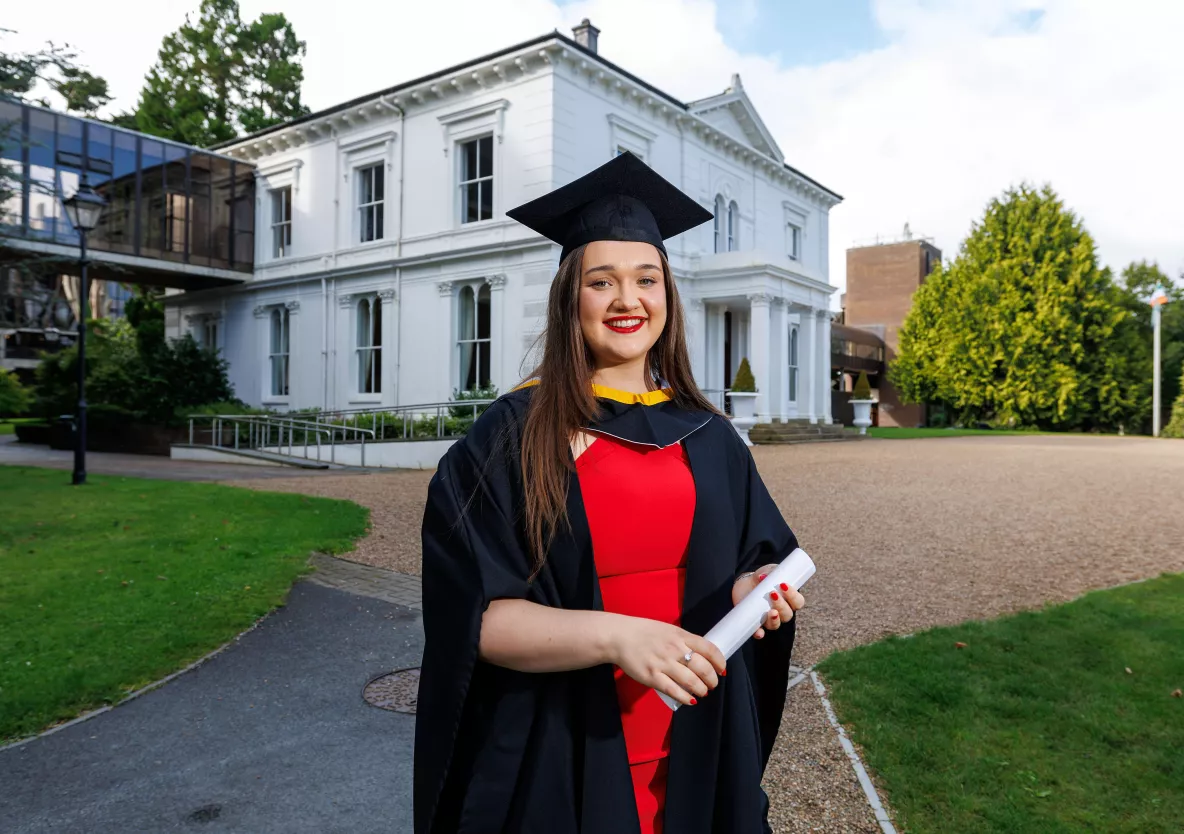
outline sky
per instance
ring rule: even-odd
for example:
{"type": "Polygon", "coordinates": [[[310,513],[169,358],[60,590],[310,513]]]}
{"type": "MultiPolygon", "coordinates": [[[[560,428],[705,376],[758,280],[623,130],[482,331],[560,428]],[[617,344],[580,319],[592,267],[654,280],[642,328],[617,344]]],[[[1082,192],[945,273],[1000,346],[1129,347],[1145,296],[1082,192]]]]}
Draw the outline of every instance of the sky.
{"type": "MultiPolygon", "coordinates": [[[[914,234],[930,236],[950,259],[991,198],[1023,182],[1051,185],[1095,237],[1101,262],[1118,270],[1133,260],[1155,260],[1173,276],[1184,274],[1184,164],[1184,2],[1175,0],[755,0],[390,0],[382,4],[357,0],[241,0],[243,18],[282,9],[306,43],[304,101],[315,110],[416,77],[557,29],[566,33],[585,16],[601,29],[599,52],[614,63],[684,101],[722,92],[735,72],[791,164],[846,198],[830,215],[830,283],[844,288],[846,247],[900,234],[906,222],[914,234]]],[[[199,0],[127,0],[118,15],[110,4],[57,0],[51,5],[9,3],[2,26],[15,31],[0,42],[6,50],[33,48],[50,39],[75,46],[88,68],[111,81],[115,110],[132,107],[163,36],[177,27],[199,0]]]]}

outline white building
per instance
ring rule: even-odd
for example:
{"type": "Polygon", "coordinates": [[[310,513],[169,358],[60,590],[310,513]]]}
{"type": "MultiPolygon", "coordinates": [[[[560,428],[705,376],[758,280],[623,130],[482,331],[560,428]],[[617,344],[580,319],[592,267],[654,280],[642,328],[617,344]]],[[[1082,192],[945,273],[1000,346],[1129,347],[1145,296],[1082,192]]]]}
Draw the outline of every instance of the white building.
{"type": "Polygon", "coordinates": [[[714,213],[717,220],[667,242],[671,264],[687,307],[692,358],[698,383],[709,392],[726,388],[742,357],[748,357],[759,388],[758,417],[830,422],[830,339],[827,212],[842,198],[788,165],[736,77],[722,94],[683,104],[597,55],[595,29],[582,23],[573,40],[555,33],[250,136],[220,150],[257,166],[255,268],[251,279],[235,287],[177,294],[168,299],[168,324],[173,337],[188,331],[224,352],[237,395],[248,403],[276,408],[381,408],[449,400],[454,390],[490,383],[504,393],[529,371],[528,352],[542,328],[546,297],[560,248],[506,217],[504,211],[563,185],[627,148],[714,213]]]}

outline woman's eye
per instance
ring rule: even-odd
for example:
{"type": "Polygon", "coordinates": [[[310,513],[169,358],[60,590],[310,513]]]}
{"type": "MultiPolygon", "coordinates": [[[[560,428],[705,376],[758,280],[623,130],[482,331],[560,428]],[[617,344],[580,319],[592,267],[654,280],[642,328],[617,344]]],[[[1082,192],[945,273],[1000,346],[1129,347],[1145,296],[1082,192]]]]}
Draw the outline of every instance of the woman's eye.
{"type": "Polygon", "coordinates": [[[657,282],[655,278],[649,277],[642,277],[639,281],[642,285],[647,286],[654,286],[657,282]]]}

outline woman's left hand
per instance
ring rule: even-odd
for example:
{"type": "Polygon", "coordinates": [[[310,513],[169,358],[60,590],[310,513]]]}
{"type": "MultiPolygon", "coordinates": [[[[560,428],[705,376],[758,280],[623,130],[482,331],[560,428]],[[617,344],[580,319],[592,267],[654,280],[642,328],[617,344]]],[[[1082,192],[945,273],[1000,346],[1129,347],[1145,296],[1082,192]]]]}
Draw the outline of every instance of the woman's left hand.
{"type": "MultiPolygon", "coordinates": [[[[804,597],[793,587],[783,583],[780,587],[771,594],[770,602],[772,606],[761,627],[757,629],[753,636],[757,639],[763,638],[766,630],[776,630],[783,624],[792,619],[794,611],[801,609],[805,604],[804,597]]],[[[734,583],[732,593],[733,606],[753,591],[756,587],[778,565],[768,564],[760,568],[750,575],[742,577],[734,583]]]]}

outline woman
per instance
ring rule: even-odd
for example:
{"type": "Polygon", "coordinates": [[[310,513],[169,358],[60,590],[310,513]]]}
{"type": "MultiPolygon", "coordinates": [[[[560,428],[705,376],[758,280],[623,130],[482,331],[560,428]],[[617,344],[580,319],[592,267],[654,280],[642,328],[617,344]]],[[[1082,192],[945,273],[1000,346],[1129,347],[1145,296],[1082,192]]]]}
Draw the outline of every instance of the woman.
{"type": "Polygon", "coordinates": [[[442,461],[429,489],[423,528],[424,655],[418,704],[415,765],[415,823],[418,834],[471,832],[546,832],[550,834],[757,834],[769,830],[761,777],[779,726],[793,638],[793,613],[805,600],[785,585],[756,638],[728,662],[702,636],[776,564],[797,546],[733,428],[696,389],[685,344],[683,314],[662,241],[710,219],[707,212],[628,153],[590,174],[508,214],[563,246],[559,270],[551,287],[542,362],[528,383],[496,401],[442,461]],[[675,713],[660,701],[658,690],[686,705],[675,713]]]}

